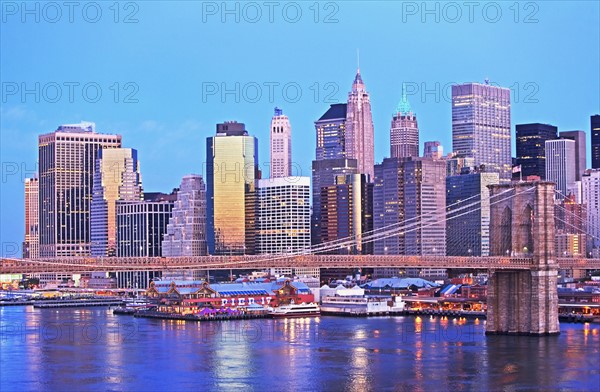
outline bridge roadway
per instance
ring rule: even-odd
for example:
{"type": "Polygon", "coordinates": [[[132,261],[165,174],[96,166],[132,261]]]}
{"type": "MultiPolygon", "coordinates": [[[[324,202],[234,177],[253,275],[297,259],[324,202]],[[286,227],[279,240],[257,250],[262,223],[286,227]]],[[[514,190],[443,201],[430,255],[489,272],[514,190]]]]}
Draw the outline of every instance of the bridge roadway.
{"type": "MultiPolygon", "coordinates": [[[[154,257],[94,258],[90,257],[35,259],[18,259],[2,258],[0,268],[0,274],[45,273],[59,272],[66,273],[80,273],[98,271],[180,270],[257,269],[299,267],[310,268],[352,268],[356,267],[369,268],[387,267],[392,268],[425,268],[523,270],[534,270],[534,262],[532,257],[483,257],[437,256],[367,255],[297,255],[269,256],[212,256],[164,258],[154,257]]],[[[558,258],[559,269],[600,269],[600,259],[572,258],[558,258]]]]}

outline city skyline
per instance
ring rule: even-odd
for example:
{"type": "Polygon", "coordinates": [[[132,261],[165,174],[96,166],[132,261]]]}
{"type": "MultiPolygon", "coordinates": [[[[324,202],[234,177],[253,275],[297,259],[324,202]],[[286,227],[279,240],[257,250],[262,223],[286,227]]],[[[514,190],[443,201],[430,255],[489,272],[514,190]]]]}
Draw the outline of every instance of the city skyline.
{"type": "MultiPolygon", "coordinates": [[[[403,20],[400,5],[387,4],[387,12],[367,11],[359,3],[340,4],[335,24],[314,23],[308,18],[296,25],[277,19],[282,36],[272,37],[269,22],[254,24],[251,32],[241,38],[239,33],[248,23],[222,23],[218,16],[204,22],[194,16],[201,15],[200,5],[190,3],[188,15],[151,4],[142,4],[135,24],[115,24],[107,18],[96,24],[15,23],[11,19],[3,25],[2,48],[15,56],[1,56],[0,65],[10,78],[5,85],[26,83],[25,88],[56,82],[62,87],[62,100],[52,103],[42,95],[37,103],[35,95],[4,95],[1,109],[2,146],[5,180],[2,187],[2,208],[7,220],[19,222],[17,231],[3,223],[1,230],[3,241],[18,244],[22,243],[23,179],[34,173],[37,151],[31,147],[39,134],[52,131],[59,124],[88,120],[96,122],[101,133],[115,132],[124,135],[124,147],[139,149],[146,190],[167,191],[177,186],[185,174],[202,172],[205,137],[211,134],[215,123],[233,119],[246,123],[250,132],[261,140],[259,147],[260,165],[268,161],[268,132],[270,116],[275,105],[282,108],[294,126],[294,161],[302,170],[302,175],[309,175],[314,141],[312,124],[333,102],[344,102],[356,70],[355,48],[361,48],[361,71],[371,97],[375,135],[375,164],[389,154],[389,119],[405,84],[412,107],[419,115],[420,140],[440,140],[446,153],[451,151],[450,84],[491,80],[492,84],[511,88],[511,133],[514,137],[514,124],[539,122],[557,125],[560,131],[582,129],[589,135],[589,116],[599,112],[598,80],[598,27],[596,21],[598,3],[581,2],[579,8],[561,4],[541,4],[536,23],[524,23],[522,13],[517,24],[510,9],[504,8],[502,21],[492,24],[477,16],[472,24],[465,20],[458,24],[430,19],[423,24],[419,15],[403,20]],[[242,69],[231,62],[202,62],[205,56],[220,58],[231,52],[227,44],[217,48],[197,41],[198,51],[182,50],[175,52],[164,43],[182,34],[193,36],[215,26],[222,27],[220,39],[231,44],[241,58],[270,58],[274,45],[285,55],[278,57],[279,62],[255,61],[242,69]],[[221,87],[233,88],[236,82],[249,90],[254,82],[262,87],[262,96],[257,102],[229,95],[222,99],[221,87]],[[519,67],[515,66],[514,56],[498,56],[490,63],[486,55],[475,57],[471,55],[473,46],[493,46],[500,51],[520,56],[519,67]],[[533,60],[551,52],[557,44],[564,48],[563,54],[555,59],[556,67],[540,70],[533,60]],[[82,98],[80,87],[90,82],[98,83],[102,89],[102,99],[94,104],[82,98]],[[163,59],[167,68],[178,70],[166,76],[157,65],[139,60],[161,54],[160,49],[174,56],[163,59]],[[407,33],[413,37],[405,43],[413,56],[388,50],[399,35],[407,33]],[[105,48],[109,48],[121,60],[117,68],[95,54],[94,47],[105,48]],[[292,90],[284,98],[281,87],[287,83],[297,83],[302,89],[301,100],[294,102],[292,90]],[[33,50],[58,67],[42,67],[38,62],[22,62],[33,50]],[[358,16],[371,26],[369,31],[361,31],[349,28],[358,16]],[[111,35],[99,36],[98,31],[109,24],[123,40],[113,40],[111,35]],[[81,83],[72,103],[68,98],[68,88],[61,83],[81,83]],[[175,14],[188,22],[160,29],[175,14]],[[69,48],[57,47],[50,37],[69,39],[72,44],[69,48]],[[265,83],[279,83],[271,101],[265,83]],[[21,49],[9,37],[17,34],[28,49],[21,49]],[[217,84],[218,94],[210,95],[202,89],[213,84],[217,84]],[[339,43],[335,56],[329,56],[331,39],[339,43]],[[78,62],[66,61],[74,49],[80,53],[78,62]],[[465,33],[472,41],[468,46],[461,43],[465,33]],[[289,35],[295,28],[310,35],[289,35]],[[131,47],[142,52],[132,58],[131,47]],[[114,91],[117,86],[120,93],[116,103],[114,91]],[[318,67],[313,64],[313,58],[320,58],[318,67]],[[531,39],[519,40],[524,33],[531,39]],[[571,64],[579,63],[577,73],[571,64]],[[127,96],[138,102],[125,102],[127,96]],[[82,34],[71,34],[76,27],[82,34]],[[590,12],[579,12],[583,6],[590,12]],[[375,39],[382,45],[371,45],[375,39]]],[[[307,8],[303,15],[312,15],[307,8]]]]}

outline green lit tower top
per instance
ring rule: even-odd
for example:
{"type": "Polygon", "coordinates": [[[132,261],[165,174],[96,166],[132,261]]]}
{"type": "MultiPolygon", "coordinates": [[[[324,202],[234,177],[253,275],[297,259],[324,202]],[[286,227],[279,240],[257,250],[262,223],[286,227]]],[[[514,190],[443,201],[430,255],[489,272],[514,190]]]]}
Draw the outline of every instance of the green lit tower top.
{"type": "Polygon", "coordinates": [[[391,157],[395,158],[412,157],[419,157],[419,133],[416,115],[413,111],[407,97],[406,91],[406,87],[403,83],[402,93],[402,97],[396,108],[392,118],[390,133],[390,145],[391,157]]]}

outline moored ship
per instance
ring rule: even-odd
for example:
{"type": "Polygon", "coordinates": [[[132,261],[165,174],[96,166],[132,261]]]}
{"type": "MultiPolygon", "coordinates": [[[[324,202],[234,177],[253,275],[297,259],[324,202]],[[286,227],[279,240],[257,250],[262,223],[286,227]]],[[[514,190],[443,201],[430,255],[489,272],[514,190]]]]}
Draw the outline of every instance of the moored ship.
{"type": "Polygon", "coordinates": [[[317,304],[313,303],[304,304],[298,304],[292,303],[287,305],[283,305],[273,308],[269,313],[272,317],[276,318],[299,317],[312,317],[320,315],[320,308],[317,304]]]}
{"type": "Polygon", "coordinates": [[[400,296],[387,297],[375,296],[327,296],[322,300],[321,311],[325,314],[332,314],[354,316],[369,316],[402,313],[405,309],[405,303],[400,296]]]}

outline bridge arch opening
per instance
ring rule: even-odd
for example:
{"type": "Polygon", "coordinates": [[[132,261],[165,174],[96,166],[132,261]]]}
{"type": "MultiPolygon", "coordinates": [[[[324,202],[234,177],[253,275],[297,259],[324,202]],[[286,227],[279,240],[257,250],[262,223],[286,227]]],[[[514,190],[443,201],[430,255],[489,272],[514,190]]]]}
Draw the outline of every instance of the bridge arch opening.
{"type": "Polygon", "coordinates": [[[510,256],[512,248],[512,211],[509,207],[505,207],[503,211],[501,216],[500,233],[500,249],[503,255],[510,256]]]}

